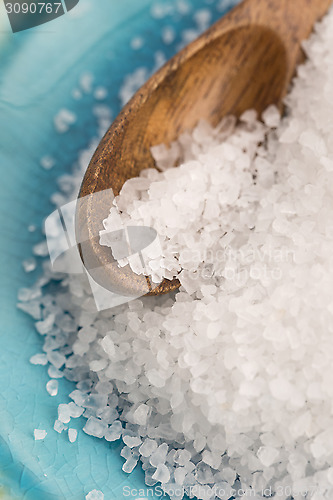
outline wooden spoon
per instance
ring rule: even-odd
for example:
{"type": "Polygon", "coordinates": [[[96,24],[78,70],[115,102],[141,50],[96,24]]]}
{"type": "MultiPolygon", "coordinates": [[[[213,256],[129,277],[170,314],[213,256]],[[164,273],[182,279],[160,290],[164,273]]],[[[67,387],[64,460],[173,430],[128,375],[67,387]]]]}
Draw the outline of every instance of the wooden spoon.
{"type": "Polygon", "coordinates": [[[200,118],[208,120],[214,126],[227,114],[239,115],[247,109],[256,109],[260,114],[270,103],[281,105],[296,67],[302,60],[301,41],[309,36],[315,22],[327,12],[332,0],[245,0],[176,55],[148,80],[122,110],[101,141],[89,165],[83,180],[79,197],[88,197],[78,204],[76,234],[83,263],[94,280],[103,287],[119,294],[141,296],[147,293],[156,295],[176,289],[180,285],[178,280],[165,280],[153,291],[148,277],[135,275],[129,267],[119,268],[112,256],[111,249],[99,244],[99,230],[103,229],[102,220],[108,216],[112,201],[108,192],[102,191],[112,188],[114,195],[118,195],[125,181],[139,174],[141,170],[155,165],[149,147],[163,143],[168,144],[186,130],[194,127],[200,118]]]}

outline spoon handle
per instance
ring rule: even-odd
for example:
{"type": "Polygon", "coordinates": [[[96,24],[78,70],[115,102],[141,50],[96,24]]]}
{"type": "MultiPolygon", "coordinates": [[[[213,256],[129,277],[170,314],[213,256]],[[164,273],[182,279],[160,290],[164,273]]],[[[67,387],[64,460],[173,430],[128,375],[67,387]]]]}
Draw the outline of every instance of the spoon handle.
{"type": "Polygon", "coordinates": [[[291,73],[295,66],[299,61],[301,42],[309,37],[315,23],[325,15],[332,4],[332,0],[245,0],[244,5],[244,9],[249,9],[249,14],[253,24],[257,23],[262,24],[271,29],[279,35],[286,48],[291,73]]]}
{"type": "Polygon", "coordinates": [[[235,28],[253,26],[260,26],[271,30],[278,36],[285,47],[288,65],[288,81],[292,75],[296,66],[302,59],[301,42],[309,36],[315,23],[325,15],[332,4],[332,0],[243,0],[229,15],[223,18],[212,27],[212,35],[221,34],[221,31],[230,30],[231,25],[235,28]]]}

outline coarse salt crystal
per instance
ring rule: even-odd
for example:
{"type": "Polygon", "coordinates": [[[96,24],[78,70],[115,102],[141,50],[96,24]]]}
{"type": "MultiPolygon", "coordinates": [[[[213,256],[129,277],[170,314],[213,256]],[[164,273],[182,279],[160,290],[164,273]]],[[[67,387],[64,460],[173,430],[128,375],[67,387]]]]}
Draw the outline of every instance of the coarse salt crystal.
{"type": "Polygon", "coordinates": [[[46,438],[47,432],[45,430],[39,429],[35,429],[34,432],[34,439],[37,440],[42,440],[46,438]]]}
{"type": "Polygon", "coordinates": [[[48,393],[52,396],[56,396],[58,393],[58,381],[56,380],[51,380],[47,382],[46,387],[48,393]]]}
{"type": "Polygon", "coordinates": [[[77,430],[72,428],[70,428],[68,430],[68,434],[69,440],[72,444],[73,443],[76,441],[77,437],[77,430]]]}
{"type": "MultiPolygon", "coordinates": [[[[332,363],[332,218],[332,145],[331,116],[333,112],[332,47],[333,16],[331,12],[315,29],[311,39],[303,45],[307,56],[285,101],[286,113],[281,119],[277,108],[269,107],[259,121],[255,110],[247,110],[240,118],[226,117],[215,129],[202,121],[171,144],[152,147],[158,169],[144,169],[139,177],[125,184],[104,224],[115,231],[121,224],[148,225],[157,231],[161,251],[151,247],[145,254],[145,267],[134,257],[129,262],[137,272],[151,273],[153,281],[177,277],[182,285],[178,291],[163,297],[143,297],[115,309],[96,312],[95,300],[84,278],[73,274],[60,279],[45,263],[44,274],[35,287],[20,292],[21,307],[37,318],[37,330],[45,336],[44,348],[53,370],[76,382],[72,405],[59,405],[59,418],[53,426],[60,433],[72,418],[84,413],[88,433],[112,442],[124,435],[123,470],[130,473],[141,458],[148,486],[181,484],[187,492],[202,486],[206,499],[214,495],[212,485],[217,486],[216,497],[225,500],[233,496],[233,486],[242,487],[251,498],[267,487],[275,497],[282,485],[290,485],[290,492],[309,491],[314,481],[318,487],[310,500],[322,500],[322,489],[332,498],[332,382],[329,368],[332,363]],[[42,295],[42,288],[52,281],[51,291],[42,295]]],[[[51,198],[60,206],[76,198],[86,165],[97,146],[95,139],[78,158],[79,170],[61,180],[59,193],[51,198]]],[[[151,73],[146,66],[140,66],[125,78],[118,95],[124,104],[151,73]]],[[[209,20],[209,14],[198,12],[196,27],[187,23],[185,30],[164,31],[165,43],[177,34],[181,44],[194,38],[209,20]]],[[[109,107],[96,103],[92,111],[98,122],[98,135],[109,125],[111,114],[109,107]]],[[[175,13],[173,5],[165,4],[152,8],[158,20],[175,13]]],[[[162,52],[154,48],[151,64],[158,66],[166,59],[162,52]]],[[[35,249],[39,257],[48,256],[45,241],[35,249]]],[[[216,9],[228,6],[224,0],[217,3],[216,9]]],[[[118,265],[127,265],[125,257],[118,265]]],[[[88,81],[87,91],[94,90],[88,81]]]]}
{"type": "Polygon", "coordinates": [[[46,170],[48,170],[54,167],[55,163],[56,163],[54,158],[50,156],[46,155],[47,156],[43,156],[40,161],[41,166],[46,170]]]}
{"type": "Polygon", "coordinates": [[[64,108],[59,111],[54,118],[54,124],[56,131],[60,134],[62,134],[68,131],[71,125],[72,126],[76,121],[76,116],[73,112],[69,110],[64,108]]]}
{"type": "Polygon", "coordinates": [[[42,353],[41,354],[37,354],[33,355],[30,359],[30,363],[37,365],[46,365],[48,364],[48,360],[46,354],[42,353]]]}

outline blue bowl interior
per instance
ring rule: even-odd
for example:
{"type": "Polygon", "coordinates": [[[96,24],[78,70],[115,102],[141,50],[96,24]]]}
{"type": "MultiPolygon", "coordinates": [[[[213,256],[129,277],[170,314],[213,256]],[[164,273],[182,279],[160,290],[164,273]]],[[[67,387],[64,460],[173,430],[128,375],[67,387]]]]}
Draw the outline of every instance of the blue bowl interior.
{"type": "MultiPolygon", "coordinates": [[[[24,271],[22,261],[32,255],[32,246],[42,240],[42,220],[55,209],[49,198],[57,189],[57,178],[64,173],[70,173],[78,159],[78,152],[86,147],[97,134],[97,121],[92,109],[98,103],[90,92],[77,101],[72,94],[73,89],[78,88],[81,75],[89,71],[94,76],[93,87],[104,86],[108,91],[107,98],[100,103],[110,107],[114,118],[121,108],[119,90],[126,75],[144,66],[148,75],[153,69],[160,52],[167,59],[176,53],[185,36],[190,36],[197,27],[198,12],[206,8],[211,14],[210,23],[216,20],[236,2],[232,0],[170,0],[157,3],[150,0],[111,2],[107,0],[82,0],[70,13],[37,28],[13,34],[3,12],[0,36],[0,129],[1,203],[0,213],[2,236],[0,241],[1,261],[1,290],[0,383],[0,498],[10,497],[38,500],[59,499],[80,500],[92,489],[102,490],[107,500],[124,498],[123,487],[131,488],[132,499],[146,490],[143,471],[139,467],[129,476],[122,471],[123,460],[120,456],[120,443],[110,443],[79,432],[77,441],[71,445],[65,432],[60,435],[53,430],[58,403],[71,401],[68,396],[74,385],[62,378],[59,382],[59,394],[51,399],[45,388],[48,378],[46,366],[31,366],[28,359],[42,348],[42,337],[36,333],[32,319],[15,307],[18,288],[32,285],[41,272],[40,265],[31,274],[24,271]],[[55,131],[53,118],[62,107],[70,110],[78,117],[67,133],[60,134],[55,131]],[[163,42],[161,34],[166,26],[175,31],[175,41],[166,46],[163,42]],[[49,171],[41,167],[40,158],[50,154],[55,160],[55,166],[49,171]],[[33,432],[35,428],[45,429],[48,433],[44,441],[34,441],[33,432]],[[141,37],[144,45],[136,51],[130,46],[134,37],[141,37]],[[36,225],[37,231],[28,232],[28,225],[36,225]]],[[[81,430],[85,421],[81,417],[71,426],[81,430]]],[[[160,498],[159,491],[149,491],[149,498],[160,498]]]]}

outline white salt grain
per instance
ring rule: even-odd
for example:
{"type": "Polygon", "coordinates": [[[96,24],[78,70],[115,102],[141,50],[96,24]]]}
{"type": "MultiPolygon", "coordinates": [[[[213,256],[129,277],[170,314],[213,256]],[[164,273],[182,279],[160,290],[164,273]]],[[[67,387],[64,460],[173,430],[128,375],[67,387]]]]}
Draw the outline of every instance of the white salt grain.
{"type": "MultiPolygon", "coordinates": [[[[57,351],[49,351],[47,354],[48,359],[50,363],[52,363],[53,366],[58,369],[62,367],[65,363],[66,361],[66,357],[57,351]]],[[[49,328],[49,323],[46,328],[45,326],[45,322],[43,325],[43,329],[42,330],[45,331],[45,330],[50,331],[49,328]]],[[[40,326],[39,331],[41,333],[41,328],[40,326]]]]}
{"type": "Polygon", "coordinates": [[[56,163],[54,158],[48,155],[44,156],[43,156],[40,161],[41,166],[46,170],[49,170],[54,167],[55,163],[56,163]]]}
{"type": "Polygon", "coordinates": [[[94,489],[87,494],[85,498],[87,500],[104,500],[104,495],[102,492],[102,491],[94,489]]]}
{"type": "Polygon", "coordinates": [[[262,114],[262,118],[264,122],[268,127],[273,128],[274,128],[278,127],[281,121],[281,116],[279,111],[277,107],[273,105],[270,105],[262,114]]]}
{"type": "Polygon", "coordinates": [[[41,289],[36,287],[31,289],[25,288],[21,288],[18,293],[18,300],[22,302],[28,302],[38,298],[41,296],[41,289]]]}
{"type": "Polygon", "coordinates": [[[106,354],[111,358],[115,355],[115,347],[113,342],[110,336],[105,336],[100,342],[101,345],[106,354]]]}
{"type": "Polygon", "coordinates": [[[47,382],[46,387],[47,391],[50,395],[51,396],[56,396],[58,393],[58,381],[56,380],[51,380],[47,382]]]}
{"type": "Polygon", "coordinates": [[[82,98],[82,93],[79,89],[75,88],[72,91],[72,97],[76,100],[78,100],[82,98]]]}
{"type": "Polygon", "coordinates": [[[218,453],[213,453],[207,450],[204,450],[202,454],[202,458],[203,462],[209,465],[214,469],[218,469],[221,464],[221,455],[218,453]]]}
{"type": "Polygon", "coordinates": [[[259,448],[259,449],[257,454],[259,459],[261,462],[265,467],[269,467],[274,463],[276,462],[279,456],[279,452],[277,449],[270,447],[266,446],[259,448]]]}
{"type": "Polygon", "coordinates": [[[162,38],[163,42],[167,45],[171,44],[175,40],[176,34],[174,29],[170,26],[167,26],[163,28],[162,33],[162,38]]]}
{"type": "Polygon", "coordinates": [[[144,41],[142,37],[136,37],[132,39],[130,45],[133,50],[137,50],[141,48],[144,45],[144,41]]]}
{"type": "Polygon", "coordinates": [[[181,14],[184,15],[188,14],[191,10],[191,6],[189,2],[186,0],[177,0],[176,7],[177,7],[177,11],[181,14]]]}
{"type": "Polygon", "coordinates": [[[275,398],[282,401],[286,401],[290,399],[291,398],[293,393],[293,389],[291,384],[289,381],[282,377],[277,377],[279,378],[273,379],[270,383],[270,388],[272,393],[275,398]]]}
{"type": "Polygon", "coordinates": [[[154,479],[157,481],[159,481],[163,484],[164,483],[168,483],[168,482],[170,479],[170,474],[169,470],[166,466],[165,464],[159,464],[155,472],[152,477],[154,479]]]}
{"type": "Polygon", "coordinates": [[[34,258],[31,258],[24,260],[22,264],[25,271],[25,272],[29,273],[35,270],[37,265],[36,259],[34,258]]]}
{"type": "Polygon", "coordinates": [[[58,420],[64,424],[68,423],[70,422],[71,414],[69,406],[66,404],[60,404],[58,407],[58,420]]]}
{"type": "Polygon", "coordinates": [[[116,421],[109,427],[105,433],[105,439],[108,441],[115,441],[119,439],[121,437],[122,433],[122,426],[120,422],[118,421],[116,421]]]}
{"type": "Polygon", "coordinates": [[[86,72],[82,74],[80,78],[80,86],[84,93],[88,94],[91,93],[93,84],[94,78],[93,74],[89,72],[86,72]]]}
{"type": "Polygon", "coordinates": [[[100,438],[104,436],[107,429],[107,425],[102,421],[94,417],[89,417],[83,429],[85,433],[95,437],[99,437],[100,438]]]}
{"type": "Polygon", "coordinates": [[[129,473],[131,473],[134,469],[137,464],[138,460],[137,458],[131,457],[127,459],[122,468],[124,472],[129,473]]]}
{"type": "Polygon", "coordinates": [[[76,441],[77,437],[77,430],[72,428],[69,428],[68,431],[68,437],[70,442],[73,443],[76,441]]]}
{"type": "Polygon", "coordinates": [[[76,115],[72,112],[69,110],[64,108],[59,111],[54,118],[54,124],[56,131],[60,134],[62,134],[68,131],[72,125],[76,122],[76,115]]]}
{"type": "Polygon", "coordinates": [[[104,87],[100,86],[96,88],[94,92],[94,96],[96,100],[102,100],[106,99],[106,98],[108,94],[107,89],[104,87]]]}
{"type": "Polygon", "coordinates": [[[134,411],[133,416],[134,422],[139,425],[144,425],[146,424],[149,412],[149,408],[147,405],[143,404],[142,404],[134,411]]]}
{"type": "Polygon", "coordinates": [[[90,369],[91,370],[95,372],[99,372],[105,368],[108,364],[107,360],[106,359],[103,359],[99,360],[95,360],[91,361],[89,365],[90,369]]]}
{"type": "Polygon", "coordinates": [[[157,19],[161,19],[163,18],[172,12],[173,8],[171,4],[159,2],[154,2],[152,5],[151,10],[151,14],[153,18],[157,19]]]}
{"type": "Polygon", "coordinates": [[[45,257],[48,255],[48,249],[46,241],[43,241],[33,246],[33,252],[36,256],[45,257]]]}
{"type": "Polygon", "coordinates": [[[48,369],[48,375],[52,378],[60,378],[64,377],[64,373],[54,366],[52,364],[48,369]]]}
{"type": "Polygon", "coordinates": [[[156,369],[151,369],[153,370],[148,370],[146,375],[151,384],[156,387],[163,387],[165,384],[165,380],[161,375],[156,369]]]}
{"type": "Polygon", "coordinates": [[[34,432],[34,439],[37,440],[42,440],[46,437],[47,433],[45,430],[39,429],[35,429],[34,432]]]}
{"type": "Polygon", "coordinates": [[[141,455],[144,457],[149,457],[151,456],[153,452],[155,452],[157,448],[157,444],[154,440],[147,438],[142,445],[141,445],[139,450],[141,455]]]}
{"type": "Polygon", "coordinates": [[[138,437],[128,436],[124,435],[123,438],[124,443],[130,448],[136,447],[142,444],[142,442],[140,438],[138,437]]]}
{"type": "Polygon", "coordinates": [[[209,26],[211,19],[211,12],[208,8],[206,9],[201,9],[196,11],[194,15],[194,18],[200,31],[202,31],[206,30],[209,26]]]}
{"type": "Polygon", "coordinates": [[[176,451],[174,458],[175,463],[180,464],[178,465],[184,466],[188,463],[191,458],[191,454],[188,450],[184,449],[176,451]]]}
{"type": "Polygon", "coordinates": [[[67,406],[71,417],[73,418],[77,418],[81,416],[84,410],[83,408],[72,402],[69,402],[67,406]]]}
{"type": "Polygon", "coordinates": [[[168,444],[164,443],[157,447],[157,448],[152,454],[150,457],[149,461],[152,466],[157,467],[157,466],[162,464],[165,462],[168,450],[168,444]]]}
{"type": "Polygon", "coordinates": [[[31,357],[29,361],[33,364],[36,365],[46,365],[48,364],[48,360],[46,354],[42,353],[40,354],[36,354],[31,357]]]}
{"type": "Polygon", "coordinates": [[[122,105],[124,105],[128,102],[135,92],[137,90],[141,87],[146,80],[148,76],[148,70],[144,67],[139,67],[131,74],[126,77],[124,82],[120,90],[119,95],[122,105]]]}
{"type": "MultiPolygon", "coordinates": [[[[53,314],[49,314],[46,318],[40,321],[36,322],[35,326],[37,331],[42,335],[45,335],[51,331],[54,324],[55,319],[55,315],[53,314]]],[[[49,360],[51,356],[52,362],[54,358],[55,359],[63,360],[64,358],[62,355],[57,352],[53,352],[53,354],[49,353],[47,354],[49,360]]],[[[60,366],[57,366],[58,368],[63,364],[64,360],[60,365],[60,366]]]]}
{"type": "Polygon", "coordinates": [[[220,324],[217,322],[213,323],[211,323],[208,325],[207,332],[207,337],[211,339],[214,339],[219,335],[221,328],[220,324]]]}
{"type": "Polygon", "coordinates": [[[62,433],[62,431],[67,429],[67,426],[61,421],[57,419],[54,424],[54,430],[60,434],[62,433]]]}

